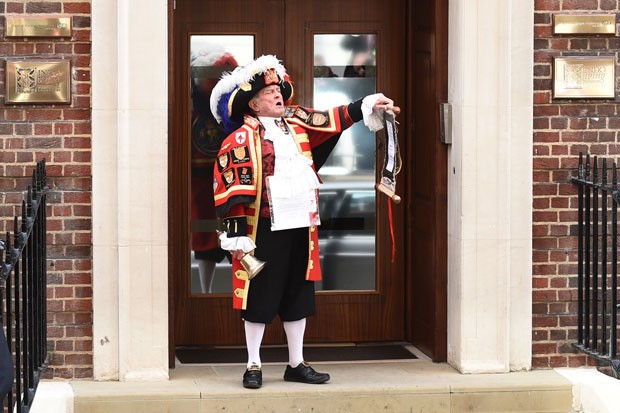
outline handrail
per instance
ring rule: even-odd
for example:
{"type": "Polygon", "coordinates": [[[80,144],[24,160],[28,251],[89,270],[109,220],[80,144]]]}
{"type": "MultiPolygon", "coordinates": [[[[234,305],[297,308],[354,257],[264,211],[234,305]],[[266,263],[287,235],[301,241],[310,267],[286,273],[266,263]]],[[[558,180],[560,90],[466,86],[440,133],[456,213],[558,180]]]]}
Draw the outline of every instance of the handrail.
{"type": "Polygon", "coordinates": [[[577,342],[572,345],[583,352],[610,366],[614,377],[620,378],[620,361],[617,356],[618,270],[618,207],[620,200],[617,165],[613,162],[610,170],[604,158],[600,169],[597,157],[590,158],[589,154],[584,158],[580,152],[578,176],[571,181],[578,186],[578,260],[577,264],[578,332],[577,342]]]}
{"type": "Polygon", "coordinates": [[[32,184],[28,186],[27,193],[21,207],[21,220],[15,215],[12,235],[7,231],[5,239],[0,238],[0,319],[3,329],[6,333],[6,341],[14,369],[12,389],[0,395],[2,407],[18,413],[27,412],[31,407],[40,378],[47,365],[47,316],[46,305],[47,284],[46,203],[47,188],[45,161],[38,162],[32,176],[32,184]]]}

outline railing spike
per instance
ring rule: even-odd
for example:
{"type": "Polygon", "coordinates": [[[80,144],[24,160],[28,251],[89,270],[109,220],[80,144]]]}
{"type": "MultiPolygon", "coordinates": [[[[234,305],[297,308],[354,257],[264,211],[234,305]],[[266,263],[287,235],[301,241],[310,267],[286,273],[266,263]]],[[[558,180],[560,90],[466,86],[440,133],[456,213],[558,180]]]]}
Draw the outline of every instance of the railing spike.
{"type": "Polygon", "coordinates": [[[9,252],[11,249],[11,241],[10,234],[7,230],[6,235],[6,240],[5,245],[7,253],[5,259],[5,261],[8,265],[10,262],[10,256],[9,252]]]}

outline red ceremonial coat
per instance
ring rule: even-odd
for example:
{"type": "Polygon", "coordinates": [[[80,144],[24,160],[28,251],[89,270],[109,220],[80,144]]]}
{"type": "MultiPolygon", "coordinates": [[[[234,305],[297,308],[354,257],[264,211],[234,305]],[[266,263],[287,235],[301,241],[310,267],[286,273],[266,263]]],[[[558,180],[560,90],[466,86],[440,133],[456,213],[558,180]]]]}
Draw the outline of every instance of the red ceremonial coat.
{"type": "MultiPolygon", "coordinates": [[[[233,132],[223,141],[214,166],[214,197],[217,216],[234,226],[244,223],[247,225],[247,235],[255,242],[263,184],[263,175],[261,135],[264,131],[262,126],[256,118],[246,115],[243,126],[233,132]]],[[[298,148],[303,155],[312,160],[312,149],[339,135],[343,131],[354,124],[345,105],[325,111],[317,111],[296,106],[287,108],[283,117],[297,142],[298,148]]],[[[248,292],[251,283],[239,260],[233,258],[232,266],[233,278],[233,308],[246,309],[248,292]]],[[[308,232],[309,236],[309,258],[305,279],[313,281],[321,280],[321,273],[319,255],[318,233],[316,227],[310,227],[308,232]]],[[[234,235],[237,229],[229,228],[229,233],[234,235]]]]}

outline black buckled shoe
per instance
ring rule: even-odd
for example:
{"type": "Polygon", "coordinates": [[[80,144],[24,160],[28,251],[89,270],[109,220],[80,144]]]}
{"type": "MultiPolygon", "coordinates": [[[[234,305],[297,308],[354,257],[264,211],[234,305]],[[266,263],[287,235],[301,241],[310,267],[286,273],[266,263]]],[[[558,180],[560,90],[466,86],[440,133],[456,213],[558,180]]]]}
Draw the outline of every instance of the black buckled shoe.
{"type": "Polygon", "coordinates": [[[330,380],[329,374],[325,373],[320,373],[314,370],[310,365],[305,362],[301,362],[297,367],[293,368],[289,365],[287,365],[284,375],[284,380],[287,381],[304,383],[311,384],[319,384],[324,383],[330,380]]]}
{"type": "Polygon", "coordinates": [[[243,387],[250,389],[259,389],[262,385],[262,371],[260,367],[256,365],[252,365],[246,370],[243,376],[243,387]]]}

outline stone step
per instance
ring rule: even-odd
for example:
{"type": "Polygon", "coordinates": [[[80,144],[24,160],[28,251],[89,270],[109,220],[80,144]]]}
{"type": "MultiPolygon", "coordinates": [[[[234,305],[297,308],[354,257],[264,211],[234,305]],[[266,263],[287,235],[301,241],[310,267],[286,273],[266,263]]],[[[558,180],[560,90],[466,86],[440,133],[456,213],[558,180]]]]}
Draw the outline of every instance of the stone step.
{"type": "Polygon", "coordinates": [[[461,374],[445,363],[433,363],[427,360],[398,361],[330,363],[312,363],[317,370],[331,374],[331,382],[320,385],[310,385],[283,381],[284,363],[263,364],[263,388],[256,390],[244,389],[240,383],[245,365],[182,365],[170,371],[170,380],[162,382],[110,382],[76,381],[70,383],[74,394],[74,413],[132,413],[283,412],[443,412],[447,413],[480,412],[498,413],[503,412],[572,412],[572,399],[571,382],[554,370],[543,370],[497,374],[461,374]]]}

